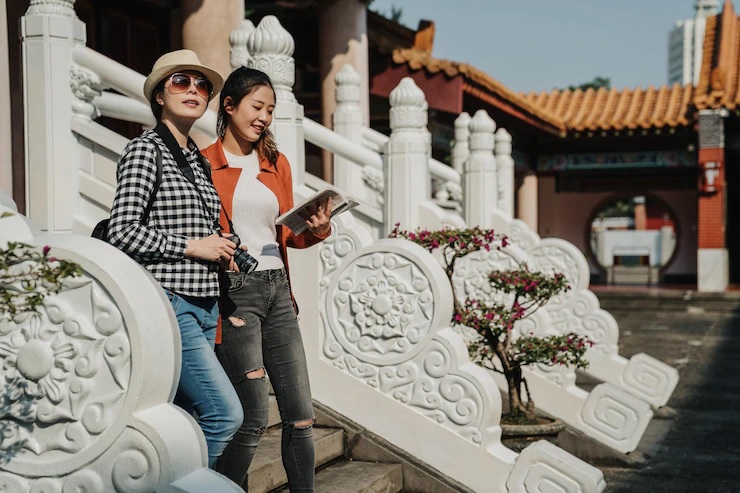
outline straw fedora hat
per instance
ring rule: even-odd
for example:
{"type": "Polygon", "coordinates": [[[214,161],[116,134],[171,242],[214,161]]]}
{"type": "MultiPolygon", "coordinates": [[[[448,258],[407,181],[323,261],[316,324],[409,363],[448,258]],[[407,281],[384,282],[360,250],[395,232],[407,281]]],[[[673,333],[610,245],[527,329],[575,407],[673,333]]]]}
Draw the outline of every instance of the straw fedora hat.
{"type": "Polygon", "coordinates": [[[202,73],[213,85],[213,91],[209,99],[209,101],[219,93],[223,86],[223,79],[219,73],[212,69],[203,65],[194,51],[183,49],[163,54],[154,64],[151,72],[147,77],[144,83],[143,89],[143,93],[147,101],[151,100],[152,93],[158,83],[173,73],[191,70],[202,73]]]}

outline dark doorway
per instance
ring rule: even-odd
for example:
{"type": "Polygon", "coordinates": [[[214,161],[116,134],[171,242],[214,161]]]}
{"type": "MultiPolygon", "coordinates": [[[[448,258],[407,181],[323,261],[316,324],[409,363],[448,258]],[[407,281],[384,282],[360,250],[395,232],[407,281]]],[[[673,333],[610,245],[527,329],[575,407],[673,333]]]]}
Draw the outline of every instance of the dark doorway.
{"type": "Polygon", "coordinates": [[[729,283],[734,284],[740,284],[740,117],[730,117],[725,122],[725,133],[726,139],[725,143],[726,201],[726,246],[729,258],[729,283]]]}

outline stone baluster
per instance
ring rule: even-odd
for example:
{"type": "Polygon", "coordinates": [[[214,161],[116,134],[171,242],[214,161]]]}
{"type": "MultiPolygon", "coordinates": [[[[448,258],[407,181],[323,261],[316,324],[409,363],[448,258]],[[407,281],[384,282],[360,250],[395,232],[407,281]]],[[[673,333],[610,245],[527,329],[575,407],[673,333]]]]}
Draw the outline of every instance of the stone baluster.
{"type": "Polygon", "coordinates": [[[429,171],[430,144],[427,133],[428,107],[424,94],[410,77],[405,77],[390,94],[390,123],[391,133],[386,154],[385,187],[385,227],[389,232],[395,222],[399,222],[406,230],[420,226],[420,205],[431,198],[431,181],[429,171]]]}
{"type": "Polygon", "coordinates": [[[515,186],[514,163],[512,156],[512,137],[504,128],[500,128],[495,134],[495,153],[497,173],[498,195],[498,208],[503,211],[510,217],[514,217],[514,192],[515,186]]]}
{"type": "MultiPolygon", "coordinates": [[[[71,89],[72,52],[75,46],[85,44],[85,25],[76,17],[73,6],[75,0],[32,0],[26,13],[21,19],[21,30],[23,62],[24,110],[24,127],[26,146],[25,164],[27,199],[26,209],[28,216],[43,232],[72,232],[74,212],[78,200],[79,182],[78,173],[80,162],[76,139],[71,130],[73,101],[77,104],[71,89]]],[[[84,109],[76,105],[79,112],[84,109]]],[[[84,111],[91,110],[88,105],[84,111]]]]}
{"type": "Polygon", "coordinates": [[[492,212],[497,208],[498,198],[496,167],[496,159],[493,154],[494,148],[494,133],[496,126],[494,122],[483,109],[477,111],[471,119],[469,124],[470,134],[469,142],[470,154],[465,162],[463,179],[464,187],[464,211],[466,224],[471,226],[492,227],[492,212]]]}
{"type": "Polygon", "coordinates": [[[93,99],[101,94],[105,88],[97,74],[92,71],[72,62],[70,68],[70,86],[74,97],[72,101],[72,105],[73,117],[87,120],[96,118],[100,116],[100,112],[92,103],[93,99]]]}
{"type": "Polygon", "coordinates": [[[231,70],[233,71],[242,66],[248,67],[250,55],[247,46],[247,41],[249,36],[255,29],[255,27],[251,20],[246,19],[241,22],[237,28],[232,31],[229,38],[231,47],[230,52],[230,60],[231,70]]]}
{"type": "Polygon", "coordinates": [[[471,118],[467,112],[462,112],[454,122],[454,133],[455,139],[452,154],[452,165],[455,170],[462,174],[464,170],[464,164],[469,156],[469,137],[470,135],[469,126],[471,118]]]}
{"type": "MultiPolygon", "coordinates": [[[[333,116],[334,131],[356,143],[360,143],[362,139],[362,130],[365,124],[362,110],[360,105],[361,99],[361,77],[351,64],[345,64],[335,77],[336,109],[333,116]]],[[[363,181],[363,166],[341,156],[334,154],[333,183],[339,189],[358,198],[363,198],[367,195],[366,186],[363,181]]]]}
{"type": "Polygon", "coordinates": [[[252,33],[248,37],[246,46],[249,54],[248,67],[260,70],[268,74],[276,92],[277,102],[271,127],[281,152],[287,157],[291,165],[294,189],[300,188],[305,182],[305,141],[302,121],[304,116],[303,106],[298,103],[293,92],[293,87],[295,80],[295,62],[292,56],[295,46],[293,38],[273,14],[264,17],[252,33]]]}

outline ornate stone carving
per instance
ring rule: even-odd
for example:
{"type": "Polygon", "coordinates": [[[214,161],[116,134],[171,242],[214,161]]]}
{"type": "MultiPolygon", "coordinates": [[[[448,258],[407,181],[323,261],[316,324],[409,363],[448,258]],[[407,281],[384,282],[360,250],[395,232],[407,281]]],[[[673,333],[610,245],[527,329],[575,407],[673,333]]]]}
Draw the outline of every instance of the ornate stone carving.
{"type": "Polygon", "coordinates": [[[357,250],[361,242],[352,232],[340,227],[336,220],[332,220],[332,234],[320,244],[320,256],[323,268],[321,286],[324,290],[328,285],[330,276],[347,256],[357,250]]]}
{"type": "Polygon", "coordinates": [[[675,386],[675,369],[664,363],[644,353],[640,353],[631,357],[627,366],[623,374],[623,380],[627,386],[649,403],[659,405],[660,403],[656,402],[657,398],[670,394],[675,386]]]}
{"type": "Polygon", "coordinates": [[[494,120],[483,110],[478,110],[470,120],[469,126],[470,134],[470,146],[471,152],[492,153],[495,147],[494,134],[496,127],[494,120]]]}
{"type": "Polygon", "coordinates": [[[295,46],[293,38],[288,31],[284,29],[275,15],[269,15],[264,17],[253,32],[247,37],[247,51],[251,56],[248,62],[249,67],[259,69],[269,75],[275,89],[278,100],[296,102],[292,89],[295,82],[295,62],[292,56],[295,46]]]}
{"type": "Polygon", "coordinates": [[[5,404],[0,419],[3,436],[0,442],[4,458],[0,475],[0,490],[11,492],[146,492],[170,490],[176,481],[179,491],[195,493],[203,490],[187,482],[190,473],[208,477],[209,491],[240,491],[234,484],[204,468],[205,444],[196,423],[168,403],[177,381],[179,349],[176,319],[160,286],[124,253],[100,241],[80,235],[51,235],[25,240],[22,229],[17,229],[22,239],[38,246],[49,245],[55,256],[79,263],[84,274],[65,282],[61,293],[45,298],[37,312],[0,324],[0,387],[5,404]]]}
{"type": "Polygon", "coordinates": [[[75,17],[76,15],[74,9],[75,0],[31,0],[25,15],[38,15],[49,14],[62,15],[70,17],[75,17]]]}
{"type": "Polygon", "coordinates": [[[404,77],[398,85],[390,92],[389,99],[391,107],[390,112],[390,127],[393,132],[417,131],[420,129],[426,129],[428,118],[427,113],[428,105],[423,92],[410,77],[404,77]]]}
{"type": "Polygon", "coordinates": [[[383,198],[382,193],[384,189],[384,177],[382,171],[378,169],[367,166],[362,168],[362,178],[364,183],[370,188],[379,193],[378,203],[383,204],[383,198]]]}
{"type": "Polygon", "coordinates": [[[469,155],[469,126],[471,117],[467,112],[463,112],[455,119],[454,126],[454,130],[455,140],[452,152],[452,160],[453,168],[460,173],[462,173],[464,169],[464,164],[469,155]]]}
{"type": "Polygon", "coordinates": [[[633,451],[652,417],[652,412],[648,404],[624,392],[609,384],[599,384],[590,392],[587,400],[581,411],[581,417],[585,425],[592,430],[584,430],[590,435],[601,435],[601,441],[622,452],[633,451]]]}
{"type": "Polygon", "coordinates": [[[105,87],[96,73],[73,62],[70,67],[70,87],[75,98],[72,104],[72,108],[75,115],[81,117],[94,119],[100,116],[100,112],[92,103],[93,99],[100,96],[105,87]]]}
{"type": "Polygon", "coordinates": [[[507,234],[512,244],[516,245],[524,251],[531,251],[540,240],[540,237],[530,229],[526,223],[518,219],[512,219],[509,230],[507,234]]]}
{"type": "Polygon", "coordinates": [[[250,55],[247,46],[247,41],[249,36],[255,29],[255,27],[251,20],[246,19],[241,21],[238,27],[232,31],[229,38],[231,47],[230,54],[230,63],[232,71],[233,71],[242,66],[247,67],[249,63],[250,55]]]}
{"type": "Polygon", "coordinates": [[[359,109],[361,80],[360,76],[351,64],[346,64],[335,74],[337,110],[341,107],[346,110],[349,105],[352,109],[359,109]]]}
{"type": "Polygon", "coordinates": [[[100,442],[103,448],[117,440],[117,434],[113,422],[121,417],[131,371],[130,346],[122,319],[115,305],[88,276],[77,280],[59,295],[47,298],[38,313],[26,316],[22,323],[5,325],[0,336],[0,354],[3,358],[3,372],[0,376],[4,387],[25,382],[17,396],[19,402],[30,402],[22,416],[13,411],[8,417],[28,423],[26,427],[18,427],[13,437],[4,441],[3,446],[17,446],[32,453],[21,453],[13,461],[13,468],[27,469],[49,461],[52,456],[63,471],[68,472],[79,467],[78,454],[100,442]],[[83,299],[90,309],[83,309],[83,299]],[[112,427],[112,433],[102,433],[112,427]]]}
{"type": "Polygon", "coordinates": [[[339,280],[331,285],[327,294],[327,316],[338,340],[346,350],[361,360],[378,364],[387,363],[389,359],[407,358],[406,354],[414,350],[429,333],[434,312],[433,297],[428,279],[418,267],[400,255],[373,253],[356,259],[342,269],[335,277],[339,280]]]}
{"type": "Polygon", "coordinates": [[[546,491],[576,493],[595,493],[604,492],[606,485],[602,473],[579,459],[564,452],[550,442],[541,440],[525,448],[520,454],[506,483],[507,493],[525,493],[537,491],[546,491]]]}

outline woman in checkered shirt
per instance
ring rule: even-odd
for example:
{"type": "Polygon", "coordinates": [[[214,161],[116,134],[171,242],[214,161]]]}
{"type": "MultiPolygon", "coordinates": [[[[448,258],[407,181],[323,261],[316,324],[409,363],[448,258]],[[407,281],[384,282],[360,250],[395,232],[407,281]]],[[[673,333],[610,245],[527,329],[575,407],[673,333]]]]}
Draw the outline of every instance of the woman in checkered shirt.
{"type": "Polygon", "coordinates": [[[204,114],[208,103],[221,89],[223,81],[218,73],[202,64],[195,53],[189,50],[180,50],[160,56],[144,84],[144,93],[158,122],[154,130],[148,130],[127,144],[117,168],[117,186],[108,231],[109,241],[145,267],[163,287],[177,317],[182,343],[182,367],[175,403],[187,410],[196,413],[208,446],[209,466],[213,466],[243,421],[241,405],[233,387],[213,351],[218,316],[219,264],[228,264],[234,253],[235,244],[219,234],[220,201],[211,181],[209,166],[188,134],[194,122],[204,114]],[[154,198],[149,216],[145,219],[145,211],[152,193],[154,198]],[[158,159],[161,159],[161,178],[157,187],[158,159]]]}

